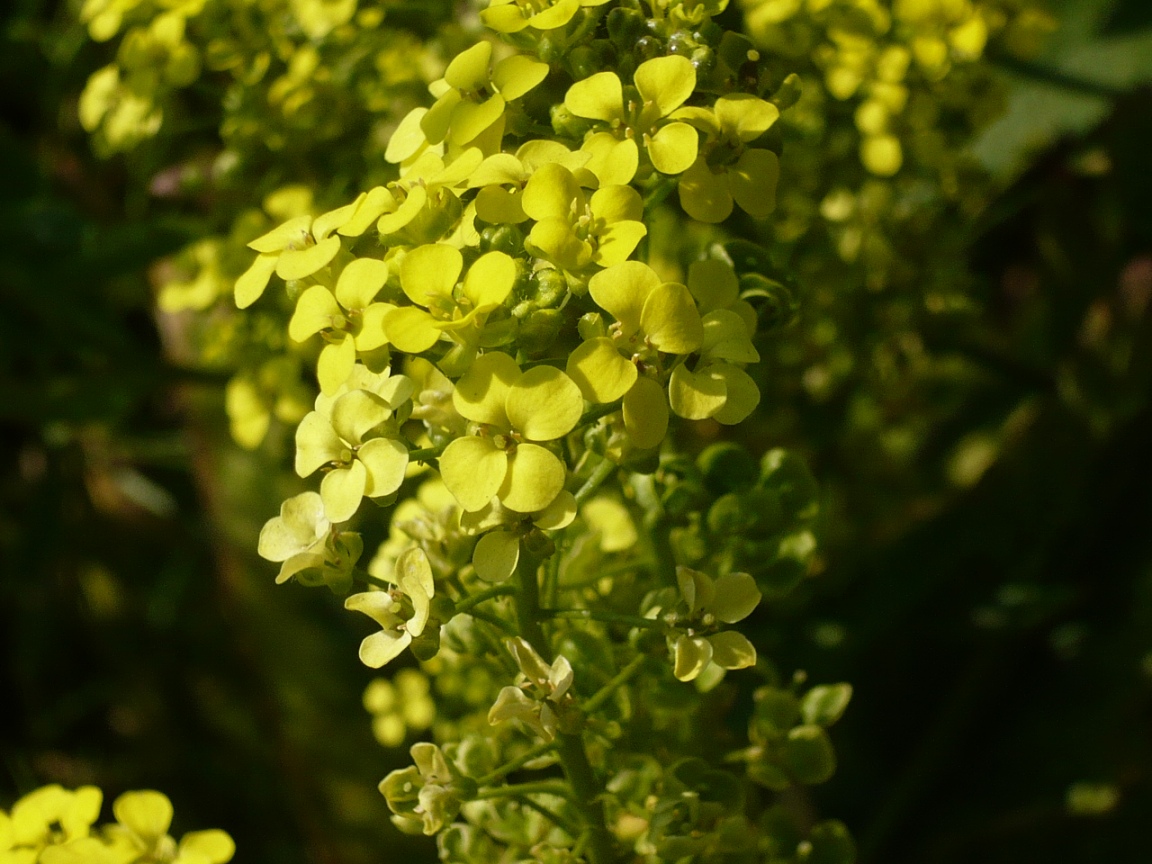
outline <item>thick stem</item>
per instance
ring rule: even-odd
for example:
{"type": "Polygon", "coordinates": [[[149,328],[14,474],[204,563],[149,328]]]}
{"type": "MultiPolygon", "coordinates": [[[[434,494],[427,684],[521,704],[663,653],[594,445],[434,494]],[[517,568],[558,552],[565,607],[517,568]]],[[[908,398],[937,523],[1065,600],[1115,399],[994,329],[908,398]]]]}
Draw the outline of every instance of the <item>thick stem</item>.
{"type": "Polygon", "coordinates": [[[605,457],[594,469],[592,473],[583,485],[574,495],[577,504],[581,504],[591,496],[612,474],[620,466],[605,457]]]}
{"type": "MultiPolygon", "coordinates": [[[[565,776],[573,794],[573,804],[580,813],[588,835],[588,857],[591,864],[612,864],[616,859],[611,835],[607,828],[601,795],[603,791],[589,760],[581,735],[559,732],[555,742],[565,776]]],[[[538,570],[542,559],[524,549],[517,572],[520,590],[517,597],[517,620],[521,634],[547,663],[552,661],[553,654],[544,634],[541,622],[543,615],[539,602],[538,570]]]]}

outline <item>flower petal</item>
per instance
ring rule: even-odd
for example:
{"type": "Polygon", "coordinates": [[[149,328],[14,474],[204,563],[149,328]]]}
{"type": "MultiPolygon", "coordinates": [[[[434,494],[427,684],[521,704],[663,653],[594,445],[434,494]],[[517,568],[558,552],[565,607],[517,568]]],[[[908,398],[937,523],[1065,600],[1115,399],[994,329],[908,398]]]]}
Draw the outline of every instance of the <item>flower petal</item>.
{"type": "Polygon", "coordinates": [[[407,447],[399,440],[388,438],[376,438],[365,443],[357,452],[357,459],[367,470],[367,480],[364,492],[365,497],[374,498],[390,495],[400,487],[404,480],[409,461],[407,447]]]}
{"type": "Polygon", "coordinates": [[[477,358],[464,376],[460,378],[453,393],[453,403],[457,411],[466,419],[507,429],[509,420],[504,407],[511,387],[521,376],[521,371],[513,358],[502,352],[488,352],[477,358]]]}
{"type": "Polygon", "coordinates": [[[724,363],[720,363],[708,368],[710,374],[723,380],[726,390],[726,399],[723,407],[713,415],[714,419],[725,425],[735,425],[746,419],[759,404],[760,392],[754,380],[740,368],[724,363]]]}
{"type": "Polygon", "coordinates": [[[699,349],[703,339],[703,325],[694,300],[686,287],[678,283],[667,282],[656,287],[646,297],[641,316],[641,329],[646,333],[651,344],[664,353],[687,354],[699,349]]]}
{"type": "Polygon", "coordinates": [[[713,599],[709,609],[721,622],[732,624],[742,620],[752,613],[759,603],[762,596],[752,576],[747,573],[738,572],[721,575],[715,582],[713,599]]]}
{"type": "Polygon", "coordinates": [[[549,441],[562,437],[573,429],[583,412],[584,402],[580,389],[567,374],[551,366],[541,365],[524,372],[508,391],[505,407],[509,423],[527,439],[534,441],[549,441]]]}
{"type": "Polygon", "coordinates": [[[234,287],[234,295],[236,306],[240,309],[246,309],[258,300],[263,293],[271,276],[275,272],[279,256],[278,252],[259,254],[250,266],[237,280],[234,287]]]}
{"type": "Polygon", "coordinates": [[[405,294],[417,305],[428,308],[438,301],[451,300],[453,291],[463,266],[463,258],[459,250],[451,246],[437,243],[417,247],[405,256],[400,266],[400,281],[405,294]]]}
{"type": "Polygon", "coordinates": [[[296,447],[295,462],[296,473],[301,477],[306,477],[327,463],[340,461],[343,452],[346,448],[337,435],[329,419],[318,411],[312,411],[304,417],[296,429],[295,438],[296,447]]]}
{"type": "Polygon", "coordinates": [[[516,279],[516,264],[510,256],[500,251],[493,251],[483,255],[472,264],[464,280],[463,293],[472,303],[474,308],[479,311],[486,311],[501,305],[511,292],[516,279]]]}
{"type": "Polygon", "coordinates": [[[726,399],[726,388],[724,380],[708,373],[711,369],[696,373],[690,371],[682,364],[674,370],[669,381],[669,399],[673,413],[686,419],[697,420],[712,417],[724,407],[726,399]]]}
{"type": "Polygon", "coordinates": [[[729,183],[731,193],[737,204],[750,215],[756,218],[765,218],[773,212],[776,202],[776,191],[780,170],[778,157],[773,151],[760,149],[748,149],[741,156],[736,164],[729,169],[729,183]]]}
{"type": "Polygon", "coordinates": [[[677,679],[685,682],[694,680],[711,661],[713,650],[711,643],[706,639],[699,637],[690,637],[686,635],[681,635],[676,642],[673,650],[674,658],[674,674],[677,679]]]}
{"type": "Polygon", "coordinates": [[[674,122],[662,126],[647,141],[647,152],[652,163],[656,170],[666,174],[679,174],[688,169],[696,160],[698,153],[699,135],[697,130],[685,123],[674,122]]]}
{"type": "Polygon", "coordinates": [[[367,472],[365,466],[358,460],[353,460],[348,466],[334,469],[328,472],[321,482],[320,493],[325,505],[325,514],[332,523],[346,522],[352,518],[361,503],[367,481],[367,472]]]}
{"type": "Polygon", "coordinates": [[[655,104],[659,111],[660,118],[666,116],[681,105],[695,91],[697,79],[695,68],[686,57],[673,55],[665,57],[655,58],[644,62],[636,69],[633,80],[637,89],[644,100],[655,104]]]}
{"type": "Polygon", "coordinates": [[[478,576],[483,580],[489,582],[503,582],[512,576],[518,563],[520,554],[520,541],[518,536],[508,531],[496,530],[483,535],[478,541],[473,551],[472,562],[478,576]]]}
{"type": "Polygon", "coordinates": [[[650,292],[661,284],[659,276],[648,265],[638,261],[627,261],[608,268],[593,275],[589,281],[589,292],[596,303],[621,323],[623,335],[628,336],[640,329],[642,310],[650,292]]]}
{"type": "Polygon", "coordinates": [[[276,266],[276,274],[286,281],[301,279],[314,274],[329,264],[340,251],[341,243],[339,236],[331,236],[314,245],[298,250],[287,250],[281,253],[276,266]]]}
{"type": "Polygon", "coordinates": [[[538,445],[525,443],[519,445],[513,455],[508,459],[506,476],[497,494],[506,508],[523,513],[529,513],[541,510],[550,505],[563,488],[566,477],[565,467],[558,457],[550,451],[538,445]]]}
{"type": "Polygon", "coordinates": [[[469,436],[456,439],[449,443],[438,461],[442,480],[464,510],[473,512],[483,509],[500,490],[508,472],[509,460],[505,452],[496,448],[490,439],[476,436],[469,436]]]}
{"type": "Polygon", "coordinates": [[[623,406],[623,418],[629,438],[634,446],[641,449],[650,449],[659,445],[666,435],[669,419],[668,400],[663,387],[656,380],[646,377],[640,377],[624,397],[623,406]]]}
{"type": "Polygon", "coordinates": [[[295,342],[303,342],[320,331],[334,326],[334,320],[342,315],[342,311],[331,291],[322,285],[313,285],[308,288],[298,297],[295,309],[288,326],[289,337],[295,342]]]}
{"type": "Polygon", "coordinates": [[[371,258],[359,258],[346,265],[338,279],[334,294],[336,299],[345,310],[361,310],[367,307],[385,284],[389,270],[388,265],[382,260],[371,258]]]}
{"type": "Polygon", "coordinates": [[[383,322],[384,330],[387,340],[399,350],[409,354],[417,354],[429,349],[439,340],[441,333],[436,320],[426,311],[418,306],[392,308],[384,315],[383,322]]]}
{"type": "Polygon", "coordinates": [[[636,382],[638,373],[635,364],[620,354],[612,340],[607,337],[597,337],[581,344],[570,354],[566,366],[567,375],[576,383],[586,401],[597,403],[611,402],[624,396],[636,382]]]}
{"type": "Polygon", "coordinates": [[[568,90],[564,102],[565,106],[571,113],[584,118],[609,122],[616,119],[624,120],[623,91],[621,81],[615,73],[606,71],[597,73],[573,84],[568,90]]]}
{"type": "Polygon", "coordinates": [[[713,634],[707,638],[712,648],[712,660],[724,669],[731,670],[747,668],[754,666],[757,658],[756,649],[746,637],[737,631],[731,630],[713,634]]]}

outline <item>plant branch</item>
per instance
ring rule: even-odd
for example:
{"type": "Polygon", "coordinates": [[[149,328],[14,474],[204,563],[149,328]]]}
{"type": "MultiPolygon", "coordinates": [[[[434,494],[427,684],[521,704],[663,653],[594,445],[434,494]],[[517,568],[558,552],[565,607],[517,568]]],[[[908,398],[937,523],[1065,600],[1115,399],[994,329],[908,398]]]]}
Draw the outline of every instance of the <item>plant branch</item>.
{"type": "Polygon", "coordinates": [[[549,741],[531,748],[478,780],[478,786],[489,786],[499,781],[509,774],[523,767],[529,762],[541,757],[554,750],[556,746],[555,741],[549,741]]]}
{"type": "Polygon", "coordinates": [[[641,654],[628,663],[624,668],[581,706],[585,714],[592,714],[597,710],[622,686],[638,673],[648,660],[648,655],[641,654]]]}
{"type": "Polygon", "coordinates": [[[664,624],[660,620],[647,618],[640,616],[586,609],[542,609],[540,613],[550,618],[563,618],[598,621],[605,623],[618,624],[641,628],[650,629],[663,628],[664,624]]]}
{"type": "Polygon", "coordinates": [[[620,466],[606,458],[599,463],[585,482],[575,494],[576,504],[581,504],[591,496],[611,475],[620,466]]]}
{"type": "Polygon", "coordinates": [[[517,590],[515,586],[508,584],[501,584],[490,587],[472,595],[467,596],[455,603],[455,608],[458,613],[467,612],[477,605],[486,601],[497,597],[515,594],[517,590]]]}

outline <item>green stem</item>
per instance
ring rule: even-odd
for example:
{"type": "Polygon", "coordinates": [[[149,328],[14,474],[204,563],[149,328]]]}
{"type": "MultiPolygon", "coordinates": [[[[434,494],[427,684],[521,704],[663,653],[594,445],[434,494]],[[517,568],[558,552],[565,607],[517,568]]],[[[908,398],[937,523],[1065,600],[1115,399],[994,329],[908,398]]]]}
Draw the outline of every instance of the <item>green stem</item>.
{"type": "MultiPolygon", "coordinates": [[[[590,763],[581,735],[560,732],[555,742],[565,776],[570,785],[574,805],[580,813],[589,837],[588,857],[590,864],[612,864],[616,859],[612,838],[607,828],[601,795],[603,791],[590,763]]],[[[523,553],[517,571],[520,588],[517,598],[517,620],[520,627],[520,633],[546,662],[551,662],[553,655],[542,628],[541,621],[543,614],[539,604],[538,571],[541,559],[533,555],[523,553]]]]}
{"type": "Polygon", "coordinates": [[[620,466],[606,458],[599,463],[585,482],[575,494],[576,504],[581,504],[591,496],[612,474],[620,466]]]}
{"type": "Polygon", "coordinates": [[[479,790],[474,797],[475,800],[488,799],[534,794],[549,794],[568,799],[572,798],[572,791],[567,783],[561,780],[543,780],[516,784],[508,784],[479,790]]]}
{"type": "Polygon", "coordinates": [[[479,786],[490,786],[532,761],[545,755],[555,749],[555,742],[550,741],[536,746],[528,750],[481,778],[477,782],[479,786]]]}
{"type": "Polygon", "coordinates": [[[585,714],[592,714],[602,706],[612,695],[615,691],[629,681],[634,675],[638,673],[648,659],[647,655],[642,654],[631,661],[615,676],[581,706],[585,714]]]}
{"type": "Polygon", "coordinates": [[[501,596],[515,594],[517,590],[515,586],[508,584],[499,584],[483,590],[477,593],[463,598],[455,604],[455,608],[458,613],[467,612],[475,606],[490,599],[501,596]]]}
{"type": "Polygon", "coordinates": [[[558,751],[567,778],[575,797],[573,802],[583,818],[588,838],[588,858],[591,864],[612,864],[617,860],[613,845],[613,840],[606,826],[603,803],[601,799],[602,787],[589,762],[582,737],[578,734],[559,733],[557,737],[558,751]]]}
{"type": "Polygon", "coordinates": [[[542,804],[526,796],[517,795],[513,798],[522,805],[534,810],[549,819],[574,839],[580,836],[580,830],[568,820],[542,804]]]}
{"type": "Polygon", "coordinates": [[[542,609],[540,613],[550,618],[564,618],[596,621],[648,629],[663,628],[664,624],[659,620],[624,614],[585,609],[542,609]]]}
{"type": "Polygon", "coordinates": [[[359,568],[354,568],[352,572],[353,578],[371,585],[387,590],[395,589],[395,585],[384,580],[374,576],[359,568]]]}
{"type": "Polygon", "coordinates": [[[445,448],[444,446],[435,446],[437,447],[422,448],[409,451],[408,457],[410,462],[428,462],[440,456],[445,448]]]}
{"type": "Polygon", "coordinates": [[[498,616],[473,607],[466,613],[478,620],[484,621],[497,627],[507,634],[513,636],[517,635],[517,628],[510,622],[498,616]]]}

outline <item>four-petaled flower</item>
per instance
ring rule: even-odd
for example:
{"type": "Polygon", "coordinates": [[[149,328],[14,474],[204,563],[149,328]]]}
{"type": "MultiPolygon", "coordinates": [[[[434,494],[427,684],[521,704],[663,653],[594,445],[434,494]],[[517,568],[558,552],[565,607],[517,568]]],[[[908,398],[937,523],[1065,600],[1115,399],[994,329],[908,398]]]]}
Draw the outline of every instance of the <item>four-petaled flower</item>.
{"type": "Polygon", "coordinates": [[[705,133],[706,139],[697,158],[679,179],[679,196],[682,207],[692,218],[709,223],[723,222],[731,214],[734,202],[752,217],[765,218],[775,209],[776,186],[779,178],[779,160],[774,151],[746,146],[773,126],[779,116],[779,109],[771,103],[748,94],[735,94],[718,98],[712,110],[696,107],[681,108],[671,115],[695,126],[705,133]]]}
{"type": "Polygon", "coordinates": [[[521,671],[521,680],[517,686],[510,685],[502,688],[489,712],[488,721],[494,725],[511,720],[519,720],[527,724],[546,740],[553,740],[560,725],[558,710],[572,701],[570,693],[574,674],[570,661],[560,654],[548,665],[527,641],[520,636],[504,641],[521,671]]]}
{"type": "Polygon", "coordinates": [[[446,331],[464,345],[476,346],[488,315],[502,304],[513,288],[517,273],[514,260],[504,252],[495,251],[484,254],[471,265],[458,292],[456,286],[465,261],[460,251],[446,244],[431,244],[418,247],[407,254],[400,265],[400,282],[405,294],[416,305],[392,308],[384,317],[384,329],[388,339],[395,347],[408,353],[419,353],[432,347],[446,331]]]}
{"type": "Polygon", "coordinates": [[[589,199],[573,172],[557,163],[549,163],[538,168],[526,185],[521,201],[524,212],[536,222],[528,238],[530,243],[563,270],[578,270],[592,264],[607,267],[625,261],[648,232],[643,222],[643,202],[636,190],[624,185],[605,186],[594,192],[589,199]]]}
{"type": "Polygon", "coordinates": [[[677,567],[677,580],[685,613],[676,615],[672,625],[679,634],[672,645],[675,676],[682,681],[691,681],[698,677],[711,662],[726,670],[748,668],[756,663],[756,649],[744,635],[734,630],[718,630],[719,623],[732,624],[747,618],[760,602],[761,596],[753,578],[748,573],[728,573],[714,580],[706,574],[684,567],[677,567]]]}
{"type": "Polygon", "coordinates": [[[380,668],[399,656],[424,630],[428,622],[435,586],[430,563],[425,552],[419,546],[413,546],[397,559],[394,575],[395,588],[385,590],[375,590],[351,595],[345,599],[345,608],[366,614],[381,626],[382,630],[363,638],[359,651],[359,657],[364,664],[372,668],[380,668]]]}
{"type": "Polygon", "coordinates": [[[639,143],[643,146],[654,168],[664,174],[678,174],[689,168],[697,158],[698,134],[692,126],[670,117],[696,89],[696,72],[691,62],[685,57],[674,55],[645,61],[637,68],[633,79],[638,98],[626,100],[623,85],[614,72],[600,72],[572,85],[565,96],[565,106],[573,115],[598,121],[596,129],[585,141],[582,148],[593,155],[587,167],[606,185],[631,183],[639,166],[639,143]]]}
{"type": "Polygon", "coordinates": [[[581,7],[593,7],[602,5],[609,0],[490,0],[489,7],[480,13],[481,20],[489,27],[500,33],[516,33],[528,27],[538,30],[552,30],[566,26],[581,7]]]}
{"type": "Polygon", "coordinates": [[[440,472],[445,484],[466,511],[479,511],[496,497],[510,510],[528,514],[545,509],[563,489],[567,472],[560,458],[541,444],[566,436],[575,426],[583,412],[584,401],[576,384],[562,371],[544,364],[522,372],[513,358],[501,352],[489,352],[479,357],[458,382],[452,398],[457,412],[477,425],[476,434],[454,439],[440,456],[440,472]]]}

